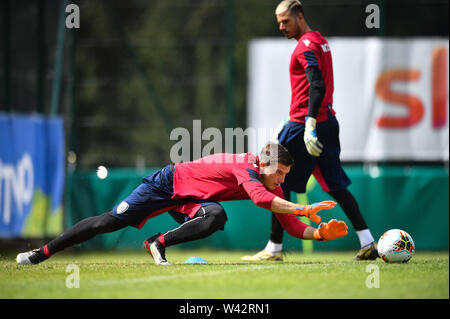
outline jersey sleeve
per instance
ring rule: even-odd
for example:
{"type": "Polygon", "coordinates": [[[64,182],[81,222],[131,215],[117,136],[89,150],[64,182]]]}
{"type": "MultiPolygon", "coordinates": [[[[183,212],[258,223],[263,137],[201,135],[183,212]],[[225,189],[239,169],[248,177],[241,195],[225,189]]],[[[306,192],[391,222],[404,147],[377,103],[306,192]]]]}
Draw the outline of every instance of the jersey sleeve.
{"type": "Polygon", "coordinates": [[[316,67],[320,69],[321,67],[319,62],[320,56],[320,45],[317,44],[306,39],[305,39],[301,45],[296,55],[296,57],[299,62],[305,70],[309,67],[316,67]]]}
{"type": "Polygon", "coordinates": [[[308,116],[310,117],[317,118],[317,115],[322,104],[322,102],[326,92],[326,88],[322,76],[321,70],[317,66],[312,66],[305,69],[307,80],[310,86],[309,91],[309,99],[308,116]]]}
{"type": "Polygon", "coordinates": [[[277,196],[273,193],[267,190],[265,186],[261,183],[259,172],[255,169],[248,167],[241,167],[233,169],[233,172],[237,179],[239,185],[241,185],[249,196],[249,198],[258,206],[270,210],[273,199],[277,196]]]}
{"type": "Polygon", "coordinates": [[[297,59],[302,66],[305,71],[306,76],[309,84],[309,99],[308,116],[316,118],[326,92],[326,88],[322,77],[321,66],[319,62],[320,56],[320,45],[309,41],[305,39],[297,55],[297,59]]]}
{"type": "Polygon", "coordinates": [[[291,236],[302,239],[304,238],[303,236],[305,229],[310,226],[300,221],[295,215],[291,214],[287,214],[275,213],[276,218],[277,218],[282,226],[291,236]]]}

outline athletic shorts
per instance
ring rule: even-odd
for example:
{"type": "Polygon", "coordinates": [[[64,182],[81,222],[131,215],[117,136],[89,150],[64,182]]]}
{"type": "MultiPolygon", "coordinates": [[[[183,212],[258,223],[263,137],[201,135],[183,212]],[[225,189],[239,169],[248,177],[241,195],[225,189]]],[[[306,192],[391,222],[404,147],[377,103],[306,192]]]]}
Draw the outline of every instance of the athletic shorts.
{"type": "Polygon", "coordinates": [[[110,214],[131,226],[142,228],[147,220],[168,211],[175,211],[185,215],[185,220],[192,218],[201,207],[213,204],[221,205],[215,202],[197,202],[190,199],[173,199],[173,181],[174,165],[170,164],[154,173],[150,176],[144,178],[142,183],[128,196],[121,202],[113,208],[110,214]]]}
{"type": "Polygon", "coordinates": [[[278,136],[279,143],[288,149],[295,162],[284,182],[281,186],[285,192],[292,191],[299,193],[305,193],[307,181],[312,173],[325,192],[336,191],[345,188],[352,183],[342,168],[340,157],[339,125],[335,116],[328,110],[328,120],[316,124],[317,137],[323,146],[323,151],[319,157],[314,157],[308,153],[303,139],[304,135],[305,123],[289,122],[283,127],[278,136]]]}

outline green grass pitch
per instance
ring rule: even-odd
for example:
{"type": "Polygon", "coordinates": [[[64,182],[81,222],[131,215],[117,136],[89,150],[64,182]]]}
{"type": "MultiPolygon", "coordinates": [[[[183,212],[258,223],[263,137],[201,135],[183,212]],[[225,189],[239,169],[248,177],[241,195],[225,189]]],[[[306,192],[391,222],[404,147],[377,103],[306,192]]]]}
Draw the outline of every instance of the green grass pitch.
{"type": "Polygon", "coordinates": [[[31,298],[112,298],[189,299],[323,299],[331,298],[370,299],[449,298],[449,252],[418,252],[408,264],[387,264],[381,260],[358,262],[352,261],[354,252],[313,253],[307,254],[288,252],[282,262],[248,263],[239,259],[246,252],[199,250],[187,250],[167,249],[167,258],[173,265],[169,267],[155,266],[151,257],[144,252],[86,252],[82,253],[62,252],[41,264],[32,266],[20,266],[15,264],[15,254],[0,254],[0,299],[31,298]],[[77,265],[79,272],[79,288],[67,288],[66,283],[73,284],[76,272],[67,267],[71,264],[77,265]],[[199,256],[207,260],[208,264],[185,264],[184,261],[192,256],[199,256]]]}

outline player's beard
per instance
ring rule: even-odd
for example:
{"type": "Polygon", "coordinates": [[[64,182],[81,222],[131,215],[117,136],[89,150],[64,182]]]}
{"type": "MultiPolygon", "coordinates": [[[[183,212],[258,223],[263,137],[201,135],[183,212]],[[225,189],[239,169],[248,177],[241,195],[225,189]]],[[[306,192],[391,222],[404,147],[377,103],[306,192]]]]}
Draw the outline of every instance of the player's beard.
{"type": "Polygon", "coordinates": [[[297,38],[297,37],[300,33],[300,27],[297,23],[294,28],[289,31],[283,31],[284,35],[289,39],[295,38],[296,40],[297,38]]]}

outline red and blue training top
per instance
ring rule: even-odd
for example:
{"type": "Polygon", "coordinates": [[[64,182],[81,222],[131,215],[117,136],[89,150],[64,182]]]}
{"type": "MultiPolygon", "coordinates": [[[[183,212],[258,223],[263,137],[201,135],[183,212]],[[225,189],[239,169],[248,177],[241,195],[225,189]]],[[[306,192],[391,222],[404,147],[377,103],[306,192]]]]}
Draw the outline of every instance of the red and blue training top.
{"type": "MultiPolygon", "coordinates": [[[[284,199],[282,188],[278,186],[275,190],[270,191],[262,184],[261,179],[258,157],[250,153],[235,154],[221,153],[207,156],[206,156],[195,161],[175,164],[175,168],[173,180],[173,194],[172,198],[187,198],[195,200],[175,209],[186,214],[192,218],[201,206],[194,201],[212,201],[216,202],[238,200],[251,200],[260,207],[270,210],[273,199],[277,196],[284,199]]],[[[302,238],[304,229],[309,226],[299,221],[295,215],[275,213],[281,224],[292,236],[302,238]]]]}
{"type": "MultiPolygon", "coordinates": [[[[305,71],[308,67],[316,67],[322,72],[322,79],[326,87],[326,91],[317,115],[317,122],[327,121],[327,105],[333,103],[333,93],[334,89],[332,60],[330,48],[327,42],[318,31],[311,31],[305,33],[299,40],[297,45],[291,56],[290,67],[289,65],[291,87],[292,97],[291,95],[290,117],[290,121],[304,123],[308,113],[309,93],[310,84],[307,79],[305,71]]],[[[335,114],[334,110],[331,110],[332,114],[335,114]]]]}

